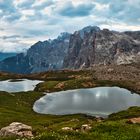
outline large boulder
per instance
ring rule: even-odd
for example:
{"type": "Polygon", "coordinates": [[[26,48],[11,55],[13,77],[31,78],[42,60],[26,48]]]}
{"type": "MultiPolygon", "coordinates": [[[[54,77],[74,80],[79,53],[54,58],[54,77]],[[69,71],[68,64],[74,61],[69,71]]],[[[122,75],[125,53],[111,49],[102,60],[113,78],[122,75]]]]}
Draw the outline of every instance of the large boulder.
{"type": "Polygon", "coordinates": [[[63,127],[62,130],[67,131],[72,131],[74,129],[70,127],[63,127]]]}
{"type": "Polygon", "coordinates": [[[33,137],[32,131],[32,127],[24,124],[22,123],[16,122],[11,123],[9,126],[3,127],[0,131],[0,137],[10,136],[14,136],[25,137],[29,138],[33,137]]]}
{"type": "Polygon", "coordinates": [[[127,120],[127,123],[132,124],[140,124],[140,117],[136,118],[132,118],[127,120]]]}
{"type": "Polygon", "coordinates": [[[83,132],[91,130],[92,128],[90,124],[83,124],[81,128],[82,133],[83,132]]]}

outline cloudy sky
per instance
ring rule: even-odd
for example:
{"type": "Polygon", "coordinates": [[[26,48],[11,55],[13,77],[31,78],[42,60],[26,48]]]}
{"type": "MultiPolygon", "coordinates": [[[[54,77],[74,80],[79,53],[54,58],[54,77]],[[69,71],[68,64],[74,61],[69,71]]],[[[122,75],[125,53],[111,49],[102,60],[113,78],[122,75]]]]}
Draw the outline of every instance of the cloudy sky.
{"type": "Polygon", "coordinates": [[[101,28],[108,28],[114,30],[122,31],[127,30],[140,30],[140,0],[0,0],[0,52],[21,52],[27,49],[31,45],[40,40],[46,40],[50,38],[54,38],[62,32],[73,32],[82,28],[89,25],[95,25],[101,28]]]}

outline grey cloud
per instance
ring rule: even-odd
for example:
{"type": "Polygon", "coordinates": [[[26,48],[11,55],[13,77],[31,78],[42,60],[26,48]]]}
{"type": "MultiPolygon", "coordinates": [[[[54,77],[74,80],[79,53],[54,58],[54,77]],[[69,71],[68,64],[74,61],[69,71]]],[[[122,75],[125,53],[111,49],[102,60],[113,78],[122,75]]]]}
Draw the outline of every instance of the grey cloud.
{"type": "Polygon", "coordinates": [[[0,8],[2,11],[0,16],[1,20],[6,20],[10,22],[11,22],[20,18],[21,16],[21,15],[17,9],[15,7],[12,1],[10,0],[3,0],[5,1],[1,1],[0,4],[0,8]]]}
{"type": "Polygon", "coordinates": [[[32,3],[32,8],[34,8],[38,10],[40,10],[44,8],[54,4],[55,3],[51,0],[46,0],[48,1],[41,3],[43,4],[38,4],[38,5],[34,3],[33,5],[32,3]]]}
{"type": "Polygon", "coordinates": [[[11,22],[15,21],[16,20],[20,19],[21,15],[20,13],[12,13],[10,14],[5,15],[4,14],[3,19],[8,21],[11,22]]]}
{"type": "Polygon", "coordinates": [[[0,28],[0,31],[4,31],[4,28],[0,28]]]}
{"type": "Polygon", "coordinates": [[[15,12],[15,8],[11,0],[3,0],[5,1],[0,1],[0,9],[4,12],[15,12]]]}
{"type": "Polygon", "coordinates": [[[96,2],[102,3],[107,4],[105,3],[109,3],[114,0],[96,0],[96,2]]]}
{"type": "Polygon", "coordinates": [[[31,7],[34,2],[34,0],[27,0],[23,2],[18,4],[17,7],[19,8],[26,9],[31,8],[31,7]]]}
{"type": "Polygon", "coordinates": [[[110,16],[119,20],[127,23],[128,22],[134,24],[140,24],[140,22],[137,20],[140,18],[140,3],[138,3],[133,4],[133,5],[127,0],[121,1],[123,0],[116,0],[110,4],[110,10],[109,14],[110,16]],[[139,4],[139,6],[137,5],[138,4],[139,4]]]}
{"type": "Polygon", "coordinates": [[[0,38],[4,40],[9,39],[14,39],[12,38],[16,39],[14,38],[20,38],[22,36],[18,35],[12,35],[10,36],[4,36],[0,37],[0,38]]]}
{"type": "Polygon", "coordinates": [[[138,25],[140,24],[139,17],[140,19],[140,1],[138,0],[132,0],[134,1],[130,0],[96,0],[96,2],[99,2],[101,4],[109,4],[109,9],[105,11],[103,12],[105,13],[99,12],[97,10],[97,13],[95,12],[96,15],[105,16],[107,18],[109,18],[113,20],[113,19],[122,22],[129,24],[138,25]]]}
{"type": "Polygon", "coordinates": [[[96,6],[92,4],[81,4],[77,6],[74,6],[72,3],[68,2],[63,8],[58,11],[60,15],[70,17],[77,17],[88,16],[93,8],[96,6]]]}
{"type": "Polygon", "coordinates": [[[0,32],[7,35],[0,38],[4,43],[3,48],[13,48],[16,50],[15,44],[17,47],[28,48],[30,44],[26,42],[38,41],[42,39],[53,38],[57,36],[61,32],[72,32],[79,29],[89,25],[96,25],[101,26],[107,25],[112,28],[115,23],[125,23],[127,27],[127,25],[140,25],[140,0],[103,0],[90,0],[86,3],[81,0],[81,4],[76,6],[72,2],[72,0],[62,0],[65,2],[61,4],[61,0],[56,1],[54,0],[47,0],[43,3],[35,5],[35,0],[29,0],[19,4],[17,6],[13,4],[14,0],[3,0],[4,3],[0,2],[0,20],[3,22],[0,22],[0,32]],[[32,15],[27,15],[21,10],[34,10],[36,14],[32,15]],[[102,9],[102,5],[106,4],[110,6],[102,9]],[[98,8],[93,4],[91,4],[96,1],[99,8],[98,8]],[[47,14],[47,7],[49,11],[47,14]],[[132,1],[132,3],[129,2],[132,1]],[[8,44],[5,43],[8,42],[8,44]],[[22,43],[25,42],[25,44],[22,43]],[[46,9],[46,14],[45,12],[46,9]]]}

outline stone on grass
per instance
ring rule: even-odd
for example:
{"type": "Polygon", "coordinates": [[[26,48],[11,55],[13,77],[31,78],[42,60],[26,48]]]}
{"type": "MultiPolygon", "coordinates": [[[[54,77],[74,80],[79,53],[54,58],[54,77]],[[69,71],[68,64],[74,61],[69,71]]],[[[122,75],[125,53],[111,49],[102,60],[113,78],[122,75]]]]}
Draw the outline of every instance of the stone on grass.
{"type": "Polygon", "coordinates": [[[74,129],[70,127],[63,127],[62,130],[68,131],[72,131],[74,129]]]}
{"type": "Polygon", "coordinates": [[[132,118],[127,120],[127,123],[132,124],[140,124],[140,117],[136,118],[132,118]]]}
{"type": "Polygon", "coordinates": [[[91,130],[92,126],[91,128],[90,124],[83,124],[81,128],[81,131],[86,131],[91,130]]]}
{"type": "Polygon", "coordinates": [[[3,127],[0,131],[0,137],[10,136],[14,136],[23,137],[29,138],[33,137],[32,131],[32,127],[24,124],[22,123],[16,122],[11,123],[9,126],[3,127]]]}

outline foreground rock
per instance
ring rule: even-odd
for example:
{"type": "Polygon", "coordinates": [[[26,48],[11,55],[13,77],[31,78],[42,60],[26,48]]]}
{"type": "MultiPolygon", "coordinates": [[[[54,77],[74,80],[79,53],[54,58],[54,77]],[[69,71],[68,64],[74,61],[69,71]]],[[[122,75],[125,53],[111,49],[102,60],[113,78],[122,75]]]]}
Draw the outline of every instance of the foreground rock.
{"type": "Polygon", "coordinates": [[[140,124],[140,117],[136,118],[132,118],[127,121],[127,123],[134,124],[140,124]]]}
{"type": "Polygon", "coordinates": [[[82,128],[76,129],[71,128],[73,127],[63,127],[62,130],[67,131],[73,131],[80,132],[78,131],[85,132],[91,130],[92,128],[90,124],[84,124],[80,127],[82,128]]]}
{"type": "Polygon", "coordinates": [[[63,127],[62,130],[67,131],[72,131],[74,129],[70,127],[63,127]]]}
{"type": "Polygon", "coordinates": [[[32,127],[18,122],[14,122],[12,123],[8,126],[5,127],[0,130],[0,137],[9,136],[16,136],[29,138],[33,137],[32,131],[32,127]]]}
{"type": "Polygon", "coordinates": [[[83,126],[82,124],[81,130],[82,132],[87,131],[92,129],[93,128],[89,125],[91,124],[84,124],[83,126]]]}

